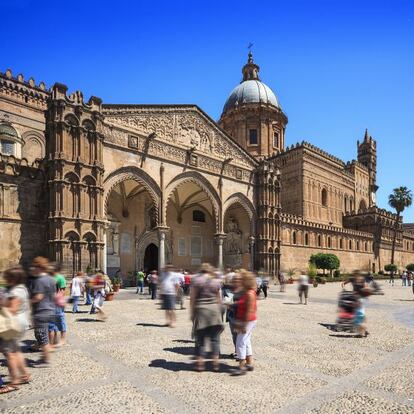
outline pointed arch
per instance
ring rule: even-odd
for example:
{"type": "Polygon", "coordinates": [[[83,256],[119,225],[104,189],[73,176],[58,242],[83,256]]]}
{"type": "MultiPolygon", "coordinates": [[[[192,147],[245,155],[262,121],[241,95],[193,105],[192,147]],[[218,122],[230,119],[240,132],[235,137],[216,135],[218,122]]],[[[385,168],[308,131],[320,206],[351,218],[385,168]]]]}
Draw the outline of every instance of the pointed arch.
{"type": "Polygon", "coordinates": [[[164,205],[162,209],[163,213],[163,222],[166,223],[167,205],[175,189],[186,183],[192,183],[198,186],[205,192],[213,207],[215,221],[216,231],[221,233],[222,227],[222,216],[221,201],[217,192],[211,183],[201,174],[195,171],[189,171],[180,174],[173,178],[168,184],[165,189],[166,196],[164,200],[164,205]]]}

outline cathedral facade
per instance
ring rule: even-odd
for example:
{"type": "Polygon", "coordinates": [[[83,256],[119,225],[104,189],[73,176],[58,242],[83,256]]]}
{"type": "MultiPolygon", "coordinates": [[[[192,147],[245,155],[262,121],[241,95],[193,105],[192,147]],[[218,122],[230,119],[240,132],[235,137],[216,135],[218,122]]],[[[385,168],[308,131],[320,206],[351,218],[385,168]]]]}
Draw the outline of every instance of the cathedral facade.
{"type": "Polygon", "coordinates": [[[390,262],[393,231],[397,229],[396,264],[401,268],[414,261],[414,229],[396,220],[396,215],[376,206],[376,142],[367,131],[357,146],[357,160],[346,163],[306,142],[285,147],[285,131],[288,121],[274,92],[259,79],[259,67],[250,55],[242,70],[242,81],[231,93],[224,106],[220,119],[217,123],[195,105],[156,105],[106,104],[96,97],[85,100],[80,91],[68,94],[66,85],[56,83],[50,88],[8,70],[0,75],[0,270],[18,262],[26,264],[36,255],[45,255],[62,264],[66,275],[89,268],[102,269],[112,275],[119,269],[125,277],[138,269],[162,268],[167,263],[194,271],[207,260],[218,267],[262,269],[272,276],[292,268],[305,271],[311,254],[322,252],[334,253],[341,259],[341,271],[348,272],[356,268],[378,271],[390,262]]]}

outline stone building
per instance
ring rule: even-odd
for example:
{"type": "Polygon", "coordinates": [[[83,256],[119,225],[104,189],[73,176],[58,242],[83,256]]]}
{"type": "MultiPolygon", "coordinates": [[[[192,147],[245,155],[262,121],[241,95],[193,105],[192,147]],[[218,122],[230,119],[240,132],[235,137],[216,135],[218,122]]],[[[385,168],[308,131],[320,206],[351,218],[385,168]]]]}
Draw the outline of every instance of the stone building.
{"type": "Polygon", "coordinates": [[[85,101],[80,91],[68,95],[66,85],[57,83],[49,89],[8,70],[0,76],[0,269],[18,262],[26,264],[36,255],[46,255],[62,264],[66,275],[87,268],[102,268],[112,275],[120,268],[124,277],[138,269],[150,270],[170,263],[195,271],[204,260],[222,266],[264,269],[272,275],[289,268],[306,269],[309,256],[317,252],[332,252],[339,256],[343,272],[358,268],[379,270],[389,262],[393,229],[398,228],[396,260],[400,268],[414,261],[414,230],[410,227],[396,222],[396,215],[376,207],[376,141],[366,132],[362,142],[357,144],[357,160],[346,163],[306,142],[285,147],[285,131],[288,121],[274,92],[259,79],[259,67],[250,55],[242,70],[242,82],[231,92],[218,124],[195,105],[153,105],[105,104],[96,96],[85,101]]]}

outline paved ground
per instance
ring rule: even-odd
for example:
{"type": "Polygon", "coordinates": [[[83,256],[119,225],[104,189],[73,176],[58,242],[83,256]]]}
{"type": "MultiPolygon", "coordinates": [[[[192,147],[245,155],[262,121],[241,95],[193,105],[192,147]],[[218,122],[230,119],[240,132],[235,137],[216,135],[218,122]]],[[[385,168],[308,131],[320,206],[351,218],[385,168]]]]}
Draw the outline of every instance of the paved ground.
{"type": "MultiPolygon", "coordinates": [[[[69,344],[54,354],[52,368],[36,368],[39,353],[27,353],[34,379],[31,384],[22,386],[20,390],[0,397],[0,413],[7,413],[95,413],[177,413],[258,412],[323,414],[328,413],[414,413],[413,373],[414,369],[414,304],[411,288],[384,286],[385,296],[376,296],[371,299],[367,313],[371,335],[364,340],[333,332],[326,327],[335,320],[336,299],[340,287],[336,283],[311,289],[309,306],[296,304],[296,288],[288,285],[287,293],[281,295],[276,287],[272,287],[269,299],[259,302],[259,321],[253,337],[256,366],[255,371],[243,377],[235,377],[230,374],[236,363],[225,355],[232,352],[228,326],[222,336],[222,364],[220,373],[207,372],[197,373],[193,371],[191,358],[193,344],[190,338],[191,328],[187,310],[178,311],[178,323],[175,329],[164,327],[163,313],[147,296],[139,298],[130,290],[121,291],[114,302],[106,302],[105,307],[110,316],[107,322],[98,322],[87,313],[74,316],[68,313],[69,333],[69,344]]],[[[6,366],[0,367],[0,374],[6,374],[6,366]]],[[[32,340],[32,332],[28,332],[27,340],[32,340]]]]}

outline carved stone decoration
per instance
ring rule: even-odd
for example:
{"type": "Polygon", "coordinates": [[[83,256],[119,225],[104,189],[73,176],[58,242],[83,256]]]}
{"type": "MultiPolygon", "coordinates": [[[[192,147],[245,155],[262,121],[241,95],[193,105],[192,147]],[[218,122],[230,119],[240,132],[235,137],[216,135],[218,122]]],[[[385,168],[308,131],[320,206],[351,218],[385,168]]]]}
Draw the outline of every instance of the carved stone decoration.
{"type": "Polygon", "coordinates": [[[224,242],[224,261],[226,266],[235,267],[242,265],[242,255],[243,251],[242,240],[242,233],[239,228],[239,224],[237,220],[233,217],[229,217],[228,221],[226,222],[224,227],[226,235],[224,242]]]}

